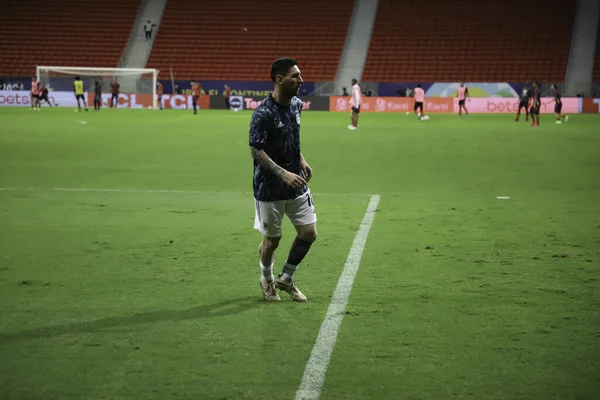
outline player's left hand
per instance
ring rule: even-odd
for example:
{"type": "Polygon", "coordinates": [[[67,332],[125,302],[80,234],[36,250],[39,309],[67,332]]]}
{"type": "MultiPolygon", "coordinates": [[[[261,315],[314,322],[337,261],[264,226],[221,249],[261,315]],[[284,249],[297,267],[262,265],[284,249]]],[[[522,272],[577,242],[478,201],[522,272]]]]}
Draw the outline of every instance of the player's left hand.
{"type": "Polygon", "coordinates": [[[305,161],[302,161],[301,164],[301,169],[303,173],[305,181],[308,182],[309,182],[312,177],[313,174],[312,169],[305,161]]]}

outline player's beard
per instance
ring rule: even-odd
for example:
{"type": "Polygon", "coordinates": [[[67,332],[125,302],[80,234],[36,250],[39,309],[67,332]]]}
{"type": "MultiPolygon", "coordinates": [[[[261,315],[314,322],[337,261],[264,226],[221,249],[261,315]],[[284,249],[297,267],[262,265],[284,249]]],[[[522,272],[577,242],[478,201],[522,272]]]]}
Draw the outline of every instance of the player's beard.
{"type": "Polygon", "coordinates": [[[302,84],[293,84],[295,85],[291,85],[285,90],[286,94],[286,97],[290,98],[290,99],[298,95],[301,85],[302,84]]]}

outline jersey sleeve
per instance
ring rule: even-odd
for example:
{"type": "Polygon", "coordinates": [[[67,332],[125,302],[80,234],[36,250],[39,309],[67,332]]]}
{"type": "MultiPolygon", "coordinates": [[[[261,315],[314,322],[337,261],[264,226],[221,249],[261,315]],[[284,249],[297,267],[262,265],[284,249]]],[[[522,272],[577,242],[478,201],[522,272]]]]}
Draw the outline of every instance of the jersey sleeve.
{"type": "Polygon", "coordinates": [[[303,108],[304,102],[298,98],[295,98],[296,106],[299,114],[301,115],[303,108]]]}
{"type": "Polygon", "coordinates": [[[258,149],[263,149],[266,147],[268,135],[267,129],[268,123],[268,114],[267,110],[259,107],[254,112],[251,120],[249,132],[249,145],[258,149]]]}

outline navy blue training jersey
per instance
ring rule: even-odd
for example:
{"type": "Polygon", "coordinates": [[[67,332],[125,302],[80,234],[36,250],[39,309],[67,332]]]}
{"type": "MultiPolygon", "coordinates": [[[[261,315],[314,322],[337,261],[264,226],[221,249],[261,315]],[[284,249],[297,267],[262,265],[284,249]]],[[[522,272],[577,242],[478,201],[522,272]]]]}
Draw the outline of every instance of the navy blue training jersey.
{"type": "MultiPolygon", "coordinates": [[[[261,103],[253,113],[249,131],[249,145],[263,151],[277,164],[288,171],[302,176],[300,166],[301,153],[300,146],[300,119],[303,102],[296,97],[292,98],[290,105],[286,107],[280,105],[269,95],[261,103]]],[[[281,178],[264,168],[254,160],[253,190],[255,199],[266,202],[293,199],[302,195],[307,191],[306,185],[299,189],[294,189],[286,185],[281,178]]]]}
{"type": "Polygon", "coordinates": [[[559,94],[558,90],[554,93],[554,97],[556,104],[561,104],[561,101],[562,103],[560,92],[559,94]]]}

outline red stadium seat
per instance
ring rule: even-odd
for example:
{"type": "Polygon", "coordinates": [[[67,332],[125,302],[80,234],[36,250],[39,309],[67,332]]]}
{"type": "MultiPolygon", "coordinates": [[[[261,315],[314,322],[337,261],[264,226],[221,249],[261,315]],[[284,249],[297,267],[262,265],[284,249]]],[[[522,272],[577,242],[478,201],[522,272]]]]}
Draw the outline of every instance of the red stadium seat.
{"type": "Polygon", "coordinates": [[[169,68],[173,68],[175,79],[232,80],[269,80],[269,68],[274,59],[284,56],[297,57],[305,80],[314,81],[334,81],[342,52],[354,3],[349,0],[313,0],[309,2],[286,3],[285,8],[279,0],[267,0],[251,2],[246,0],[230,0],[225,2],[206,0],[168,0],[147,67],[160,69],[160,79],[170,78],[169,68]]]}
{"type": "Polygon", "coordinates": [[[139,8],[140,0],[57,0],[51,1],[39,0],[14,1],[0,13],[0,48],[3,54],[12,54],[11,62],[0,64],[0,76],[30,76],[35,74],[37,65],[92,67],[117,67],[122,53],[126,45],[139,8]]]}
{"type": "Polygon", "coordinates": [[[379,82],[408,81],[418,82],[433,81],[522,81],[529,79],[544,81],[564,81],[569,52],[574,13],[574,3],[568,0],[533,0],[526,2],[519,0],[488,0],[484,1],[458,0],[450,2],[442,0],[380,0],[371,42],[362,80],[379,82]]]}

